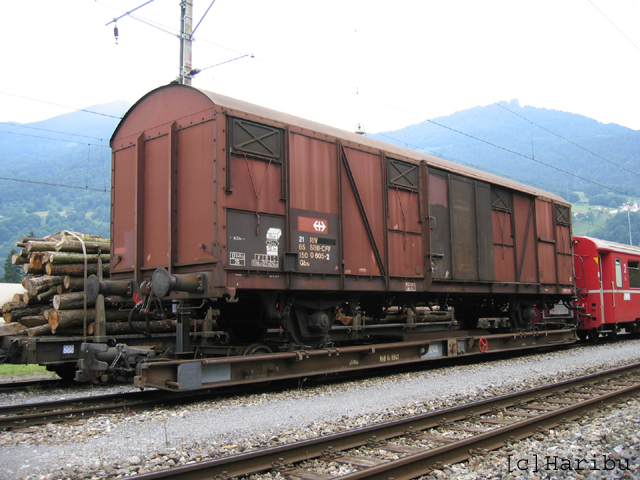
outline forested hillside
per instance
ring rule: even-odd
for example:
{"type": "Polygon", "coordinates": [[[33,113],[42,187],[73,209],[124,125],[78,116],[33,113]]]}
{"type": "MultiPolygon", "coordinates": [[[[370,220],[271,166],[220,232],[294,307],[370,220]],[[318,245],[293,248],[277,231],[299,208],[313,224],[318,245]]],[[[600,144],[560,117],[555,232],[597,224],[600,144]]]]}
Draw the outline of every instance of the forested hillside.
{"type": "Polygon", "coordinates": [[[572,201],[577,201],[577,192],[583,192],[588,196],[611,193],[640,196],[640,132],[613,124],[606,125],[582,116],[559,111],[520,106],[517,100],[457,112],[452,115],[410,126],[397,131],[373,135],[381,139],[463,163],[552,191],[572,201]]]}
{"type": "MultiPolygon", "coordinates": [[[[111,104],[89,107],[84,111],[80,111],[25,125],[4,123],[0,125],[0,215],[0,258],[4,260],[17,240],[32,231],[37,237],[65,230],[80,231],[109,237],[110,227],[110,160],[109,139],[120,118],[131,105],[126,102],[116,102],[111,104]]],[[[0,264],[0,278],[4,276],[3,260],[0,264]]]]}

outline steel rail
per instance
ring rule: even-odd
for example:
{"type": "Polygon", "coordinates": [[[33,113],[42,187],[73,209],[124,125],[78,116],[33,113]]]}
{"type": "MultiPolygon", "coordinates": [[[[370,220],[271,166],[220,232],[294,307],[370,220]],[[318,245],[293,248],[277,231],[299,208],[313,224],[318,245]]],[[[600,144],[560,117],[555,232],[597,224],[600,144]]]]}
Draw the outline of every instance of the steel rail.
{"type": "Polygon", "coordinates": [[[602,408],[603,402],[615,403],[622,399],[628,398],[640,392],[640,383],[612,392],[600,395],[591,399],[586,399],[575,404],[506,426],[493,429],[483,434],[475,435],[451,444],[406,457],[340,477],[343,480],[354,480],[366,478],[373,480],[387,480],[391,478],[398,480],[411,479],[430,472],[436,466],[462,462],[470,458],[474,452],[496,449],[510,443],[529,437],[540,431],[556,427],[581,417],[585,412],[602,408]]]}
{"type": "MultiPolygon", "coordinates": [[[[445,423],[468,418],[470,414],[482,414],[509,407],[517,406],[521,403],[555,395],[581,387],[595,384],[597,381],[631,372],[640,368],[640,363],[625,366],[557,383],[459,406],[309,440],[289,444],[150,473],[135,475],[140,480],[179,478],[183,480],[200,480],[206,478],[229,478],[269,470],[276,466],[284,467],[282,473],[286,473],[286,465],[324,456],[329,452],[343,451],[365,445],[373,439],[377,441],[413,434],[417,431],[436,427],[445,423]]],[[[369,468],[340,478],[347,480],[362,478],[398,479],[412,478],[426,473],[439,462],[443,464],[462,461],[470,457],[470,450],[502,446],[505,439],[511,441],[532,435],[543,429],[552,427],[579,416],[577,412],[586,408],[596,408],[604,402],[637,392],[640,388],[640,381],[635,380],[633,385],[624,387],[621,391],[607,391],[603,396],[593,392],[593,397],[533,418],[529,418],[470,437],[443,447],[439,447],[376,467],[369,468]]]]}
{"type": "Polygon", "coordinates": [[[172,402],[185,402],[184,396],[168,395],[164,392],[150,391],[145,392],[131,392],[61,400],[49,402],[38,402],[15,405],[0,406],[0,430],[15,428],[23,428],[28,426],[54,422],[70,421],[102,414],[120,413],[137,410],[159,403],[168,404],[172,402]]]}
{"type": "Polygon", "coordinates": [[[31,380],[0,383],[0,393],[9,393],[22,390],[48,388],[60,386],[67,386],[70,384],[61,379],[41,379],[39,380],[31,380]]]}

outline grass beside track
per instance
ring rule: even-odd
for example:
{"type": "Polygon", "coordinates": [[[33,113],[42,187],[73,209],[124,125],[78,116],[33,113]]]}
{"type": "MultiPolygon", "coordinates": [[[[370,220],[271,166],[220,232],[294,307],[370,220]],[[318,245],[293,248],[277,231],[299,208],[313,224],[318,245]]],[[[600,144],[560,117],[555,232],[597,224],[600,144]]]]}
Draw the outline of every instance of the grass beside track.
{"type": "Polygon", "coordinates": [[[32,377],[53,378],[57,378],[57,376],[54,372],[47,371],[45,367],[36,365],[24,365],[0,364],[0,380],[6,380],[13,377],[32,377]]]}

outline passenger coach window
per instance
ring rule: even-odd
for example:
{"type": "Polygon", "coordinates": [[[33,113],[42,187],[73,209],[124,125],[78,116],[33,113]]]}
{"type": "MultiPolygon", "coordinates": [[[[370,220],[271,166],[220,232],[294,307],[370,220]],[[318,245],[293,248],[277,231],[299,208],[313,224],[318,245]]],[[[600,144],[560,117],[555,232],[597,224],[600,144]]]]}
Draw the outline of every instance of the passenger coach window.
{"type": "Polygon", "coordinates": [[[622,268],[621,259],[617,258],[615,260],[615,266],[616,286],[618,288],[622,288],[622,268]]]}
{"type": "Polygon", "coordinates": [[[628,261],[629,278],[630,288],[640,288],[640,262],[636,261],[628,261]]]}

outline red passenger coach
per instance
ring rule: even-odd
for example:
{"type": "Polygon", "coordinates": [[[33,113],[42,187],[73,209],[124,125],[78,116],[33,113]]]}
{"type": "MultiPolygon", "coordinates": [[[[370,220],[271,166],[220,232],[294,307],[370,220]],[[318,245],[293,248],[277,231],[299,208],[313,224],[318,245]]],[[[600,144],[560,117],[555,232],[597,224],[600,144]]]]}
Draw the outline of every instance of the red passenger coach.
{"type": "Polygon", "coordinates": [[[575,236],[574,241],[576,284],[580,294],[577,302],[579,322],[579,335],[583,338],[589,337],[595,341],[602,333],[614,339],[619,333],[640,332],[640,248],[593,238],[575,236]]]}

